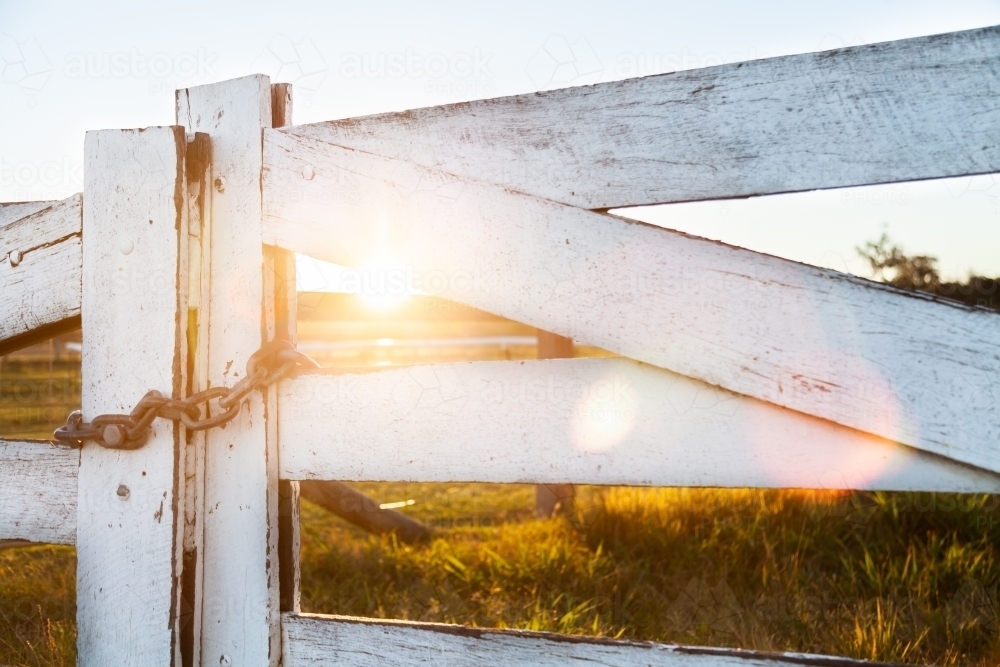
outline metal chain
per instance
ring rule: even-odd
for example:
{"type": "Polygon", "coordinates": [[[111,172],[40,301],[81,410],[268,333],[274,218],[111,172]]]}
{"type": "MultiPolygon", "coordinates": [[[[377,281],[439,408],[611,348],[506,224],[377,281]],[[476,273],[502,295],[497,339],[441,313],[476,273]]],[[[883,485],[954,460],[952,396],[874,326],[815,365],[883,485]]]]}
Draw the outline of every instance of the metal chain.
{"type": "Polygon", "coordinates": [[[295,367],[318,368],[318,364],[308,356],[296,350],[289,341],[277,340],[266,344],[248,359],[246,376],[231,388],[215,387],[194,394],[184,399],[171,399],[154,390],[148,392],[128,415],[118,414],[100,415],[89,422],[84,422],[80,411],[75,411],[68,417],[66,425],[55,430],[54,439],[79,449],[85,441],[93,441],[105,448],[131,450],[140,448],[147,442],[152,422],[158,417],[180,422],[190,431],[201,431],[226,424],[238,415],[242,400],[253,391],[270,385],[287,376],[295,367]],[[213,415],[211,401],[217,401],[218,409],[213,415]]]}

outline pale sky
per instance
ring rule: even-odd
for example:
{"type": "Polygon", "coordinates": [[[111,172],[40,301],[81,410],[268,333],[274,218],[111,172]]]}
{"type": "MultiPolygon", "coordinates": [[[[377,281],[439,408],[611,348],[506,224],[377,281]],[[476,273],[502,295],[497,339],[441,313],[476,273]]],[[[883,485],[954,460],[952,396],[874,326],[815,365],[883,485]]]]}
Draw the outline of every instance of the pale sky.
{"type": "MultiPolygon", "coordinates": [[[[805,52],[1000,24],[1000,0],[781,2],[610,2],[402,3],[177,1],[169,3],[109,0],[86,3],[0,0],[0,201],[62,198],[81,190],[83,135],[89,129],[172,124],[173,89],[260,72],[294,84],[296,124],[611,80],[750,59],[805,52]]],[[[681,204],[630,211],[632,217],[792,259],[863,274],[865,268],[852,248],[886,231],[909,252],[936,255],[947,277],[964,277],[969,271],[1000,275],[1000,175],[778,196],[741,201],[681,204]]],[[[329,274],[309,263],[302,266],[306,286],[321,288],[330,284],[329,274]]]]}

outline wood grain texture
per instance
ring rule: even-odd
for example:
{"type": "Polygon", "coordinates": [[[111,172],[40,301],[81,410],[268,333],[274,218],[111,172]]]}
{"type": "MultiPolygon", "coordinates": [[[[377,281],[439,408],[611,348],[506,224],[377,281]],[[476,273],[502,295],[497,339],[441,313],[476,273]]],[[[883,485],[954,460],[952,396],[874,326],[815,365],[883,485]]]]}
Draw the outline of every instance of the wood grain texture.
{"type": "MultiPolygon", "coordinates": [[[[209,218],[213,188],[211,176],[211,140],[205,133],[187,134],[188,144],[185,165],[188,211],[188,334],[190,347],[188,357],[188,396],[209,388],[208,373],[208,321],[202,316],[203,305],[211,302],[209,275],[203,268],[210,265],[211,228],[206,223],[209,218]]],[[[184,569],[182,584],[181,649],[185,665],[201,665],[201,647],[204,580],[205,465],[206,451],[204,431],[186,433],[187,445],[185,460],[185,492],[184,569]]]]}
{"type": "MultiPolygon", "coordinates": [[[[298,612],[300,608],[300,590],[301,574],[299,556],[301,546],[300,525],[300,489],[297,481],[281,480],[279,484],[279,535],[278,540],[280,591],[280,611],[285,612],[298,612]]],[[[297,290],[295,253],[268,246],[265,250],[265,292],[273,295],[273,306],[265,309],[265,315],[269,317],[269,338],[281,338],[297,345],[297,290]]],[[[271,85],[271,101],[272,127],[279,127],[292,124],[293,106],[292,83],[276,83],[271,85]]],[[[268,411],[277,410],[277,388],[271,387],[268,393],[268,411]]]]}
{"type": "Polygon", "coordinates": [[[299,126],[279,131],[412,163],[583,208],[596,209],[704,199],[736,197],[1000,171],[1000,26],[829,51],[744,62],[575,88],[299,126]]]}
{"type": "Polygon", "coordinates": [[[0,227],[4,227],[10,223],[56,204],[60,200],[44,200],[42,201],[0,202],[0,227]]]}
{"type": "Polygon", "coordinates": [[[27,540],[33,542],[73,545],[76,540],[78,474],[80,455],[78,450],[41,441],[22,441],[0,440],[0,540],[27,540]]]}
{"type": "Polygon", "coordinates": [[[446,176],[404,163],[289,135],[268,133],[265,138],[265,241],[352,268],[386,257],[398,267],[384,277],[493,313],[734,391],[987,469],[1000,469],[1000,314],[966,306],[668,230],[446,176]]]}
{"type": "MultiPolygon", "coordinates": [[[[30,345],[29,337],[34,330],[49,328],[79,318],[81,309],[82,273],[82,196],[78,194],[59,202],[32,202],[16,206],[19,212],[28,211],[26,215],[0,223],[0,348],[5,354],[13,349],[3,349],[4,344],[20,338],[30,345]],[[20,263],[12,267],[8,256],[13,250],[23,254],[20,263]]],[[[14,214],[14,206],[6,206],[2,212],[14,214]]]]}
{"type": "MultiPolygon", "coordinates": [[[[88,132],[85,139],[84,270],[82,378],[82,413],[86,420],[108,413],[126,414],[151,389],[182,399],[187,294],[185,263],[187,224],[184,178],[185,133],[179,126],[88,132]]],[[[77,664],[83,667],[115,665],[179,665],[177,625],[181,570],[182,514],[184,455],[179,425],[165,420],[155,420],[147,444],[135,451],[109,450],[90,442],[81,451],[77,529],[77,664]]]]}
{"type": "Polygon", "coordinates": [[[825,656],[789,653],[772,653],[670,645],[513,630],[496,630],[430,623],[419,623],[309,614],[283,614],[284,667],[329,667],[344,665],[355,667],[398,667],[434,664],[463,667],[530,665],[541,667],[585,667],[779,667],[787,665],[822,667],[877,667],[885,664],[825,656]]]}
{"type": "Polygon", "coordinates": [[[282,478],[435,482],[558,483],[653,486],[868,489],[921,491],[1000,492],[1000,477],[870,435],[735,394],[650,366],[622,358],[509,362],[482,362],[418,366],[370,373],[310,372],[279,384],[279,434],[282,478]]]}
{"type": "MultiPolygon", "coordinates": [[[[277,664],[280,657],[277,446],[269,432],[265,395],[255,391],[243,402],[240,415],[224,427],[206,431],[203,603],[201,657],[204,664],[219,664],[227,659],[234,665],[263,667],[277,664]]],[[[267,76],[257,75],[177,91],[177,120],[190,132],[204,132],[210,135],[212,151],[211,183],[224,178],[224,187],[213,186],[210,211],[204,226],[210,228],[209,252],[201,270],[208,273],[209,293],[199,315],[207,324],[207,338],[198,344],[208,346],[207,375],[209,386],[231,386],[243,378],[248,358],[264,341],[268,326],[265,299],[274,300],[264,289],[264,259],[261,235],[261,210],[262,128],[271,126],[271,90],[267,76]]]]}

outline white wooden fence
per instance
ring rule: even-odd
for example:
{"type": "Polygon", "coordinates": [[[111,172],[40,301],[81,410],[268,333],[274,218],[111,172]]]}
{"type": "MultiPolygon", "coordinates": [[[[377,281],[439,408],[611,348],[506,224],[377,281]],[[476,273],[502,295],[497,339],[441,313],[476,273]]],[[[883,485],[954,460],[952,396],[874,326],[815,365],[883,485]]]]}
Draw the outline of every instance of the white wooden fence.
{"type": "Polygon", "coordinates": [[[572,89],[292,127],[290,88],[259,75],[177,91],[177,126],[87,133],[84,193],[64,200],[0,206],[0,352],[83,323],[83,414],[127,412],[149,388],[177,398],[241,379],[248,356],[275,336],[295,340],[294,251],[350,266],[392,256],[415,287],[620,354],[624,358],[446,364],[361,373],[308,372],[246,398],[236,421],[199,434],[159,419],[146,446],[135,452],[0,440],[0,538],[76,544],[79,665],[377,665],[388,664],[846,665],[853,661],[302,614],[298,609],[296,479],[514,482],[978,492],[1000,493],[1000,315],[608,215],[608,208],[1000,172],[1000,28],[989,28],[833,51],[748,62],[572,89]]]}

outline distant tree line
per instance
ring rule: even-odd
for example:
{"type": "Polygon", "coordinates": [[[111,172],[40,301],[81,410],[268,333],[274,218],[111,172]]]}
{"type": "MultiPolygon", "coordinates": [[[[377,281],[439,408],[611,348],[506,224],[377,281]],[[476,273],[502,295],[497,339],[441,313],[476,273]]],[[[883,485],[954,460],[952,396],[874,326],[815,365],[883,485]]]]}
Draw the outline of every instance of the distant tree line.
{"type": "Polygon", "coordinates": [[[856,250],[870,264],[872,278],[900,288],[923,291],[970,305],[990,308],[1000,312],[1000,278],[972,275],[964,282],[946,282],[941,280],[937,266],[938,261],[936,257],[925,255],[907,255],[902,248],[893,243],[884,232],[878,240],[867,242],[856,250]]]}

